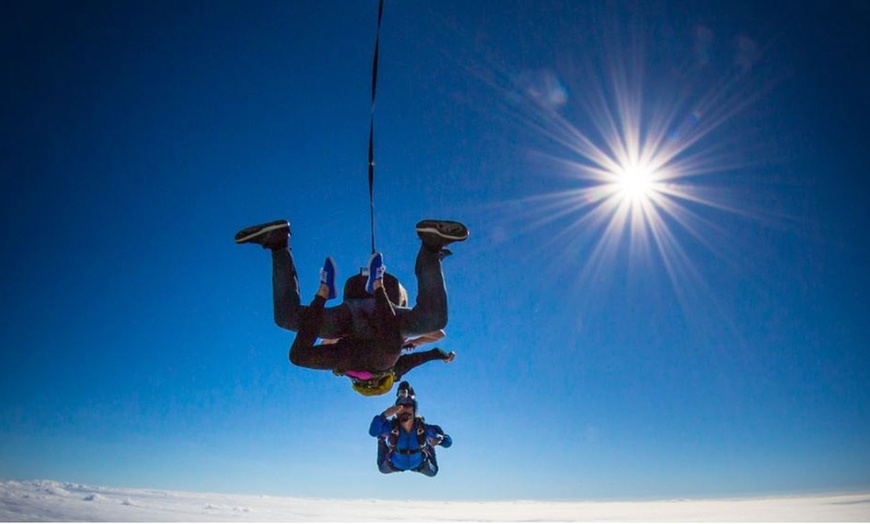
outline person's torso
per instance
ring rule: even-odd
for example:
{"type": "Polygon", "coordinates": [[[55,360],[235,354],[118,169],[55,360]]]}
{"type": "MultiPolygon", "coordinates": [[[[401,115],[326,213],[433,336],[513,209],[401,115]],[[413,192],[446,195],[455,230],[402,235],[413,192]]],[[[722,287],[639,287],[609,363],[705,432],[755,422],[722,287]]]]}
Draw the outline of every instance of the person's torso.
{"type": "Polygon", "coordinates": [[[347,371],[366,372],[381,374],[392,369],[401,354],[401,347],[403,340],[398,333],[378,337],[374,324],[376,320],[374,299],[350,299],[345,301],[351,312],[352,328],[352,333],[339,341],[351,348],[342,369],[335,370],[342,373],[347,371]]]}
{"type": "Polygon", "coordinates": [[[347,299],[343,302],[349,307],[351,313],[352,329],[352,336],[362,339],[372,339],[375,335],[374,323],[375,315],[375,302],[374,298],[367,298],[363,299],[347,299]]]}
{"type": "Polygon", "coordinates": [[[422,432],[424,428],[420,426],[420,422],[415,422],[411,432],[407,432],[399,425],[395,444],[391,458],[392,464],[398,469],[407,470],[416,469],[422,464],[423,456],[423,449],[421,449],[420,438],[417,433],[419,428],[422,432]]]}

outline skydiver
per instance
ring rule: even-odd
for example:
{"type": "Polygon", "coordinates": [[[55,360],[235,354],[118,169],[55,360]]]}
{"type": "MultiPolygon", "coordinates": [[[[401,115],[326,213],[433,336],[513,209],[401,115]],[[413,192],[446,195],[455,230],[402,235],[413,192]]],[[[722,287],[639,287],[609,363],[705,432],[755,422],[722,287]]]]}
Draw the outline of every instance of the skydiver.
{"type": "Polygon", "coordinates": [[[274,320],[278,326],[298,333],[288,356],[293,364],[314,369],[330,369],[337,375],[350,377],[354,390],[365,395],[380,395],[390,390],[396,378],[422,363],[437,359],[450,363],[455,355],[439,349],[401,356],[402,347],[414,346],[443,334],[447,321],[447,300],[441,261],[450,253],[444,246],[467,239],[468,231],[463,224],[451,221],[423,220],[416,227],[421,243],[415,266],[418,288],[416,304],[412,309],[389,300],[384,284],[385,269],[382,255],[376,254],[371,257],[365,298],[351,298],[346,295],[344,301],[336,307],[325,307],[326,300],[337,297],[334,262],[328,257],[321,271],[321,284],[310,306],[301,305],[297,274],[289,246],[290,226],[285,219],[245,228],[234,236],[237,243],[254,243],[270,250],[272,255],[274,320]],[[332,343],[315,345],[317,337],[336,340],[332,343]]]}
{"type": "Polygon", "coordinates": [[[439,471],[434,447],[439,445],[448,449],[452,444],[452,438],[444,432],[440,426],[425,423],[423,417],[417,416],[417,403],[413,388],[405,381],[398,386],[396,404],[373,418],[369,431],[370,435],[378,438],[378,447],[377,464],[380,472],[386,474],[404,471],[415,471],[433,478],[439,471]]]}

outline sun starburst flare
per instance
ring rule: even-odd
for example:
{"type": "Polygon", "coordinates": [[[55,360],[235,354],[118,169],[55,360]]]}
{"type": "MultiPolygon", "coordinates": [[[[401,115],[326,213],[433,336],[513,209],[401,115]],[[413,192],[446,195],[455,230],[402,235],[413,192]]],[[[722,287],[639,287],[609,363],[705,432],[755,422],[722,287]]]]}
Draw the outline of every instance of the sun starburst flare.
{"type": "Polygon", "coordinates": [[[727,179],[728,171],[744,166],[729,142],[709,139],[760,94],[740,81],[744,71],[737,71],[711,89],[692,97],[689,91],[657,96],[646,87],[640,60],[616,60],[604,82],[588,82],[589,73],[580,98],[582,128],[563,115],[568,92],[552,73],[523,93],[528,102],[523,122],[562,154],[535,150],[533,156],[545,162],[544,174],[555,174],[569,183],[567,188],[523,198],[518,205],[528,233],[558,221],[559,225],[547,239],[576,267],[573,272],[584,285],[601,283],[605,276],[613,278],[619,261],[635,268],[642,263],[664,271],[687,309],[687,292],[697,293],[706,286],[697,261],[700,252],[696,246],[727,259],[729,249],[723,248],[729,220],[761,217],[761,213],[736,197],[727,179]],[[557,97],[549,95],[541,86],[562,93],[557,97]]]}

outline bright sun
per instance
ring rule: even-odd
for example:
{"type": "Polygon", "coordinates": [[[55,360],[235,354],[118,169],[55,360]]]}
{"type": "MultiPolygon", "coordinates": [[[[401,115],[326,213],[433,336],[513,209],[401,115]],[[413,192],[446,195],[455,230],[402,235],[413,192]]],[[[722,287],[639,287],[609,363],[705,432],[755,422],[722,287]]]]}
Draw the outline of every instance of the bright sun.
{"type": "MultiPolygon", "coordinates": [[[[719,255],[726,251],[718,246],[725,229],[719,226],[720,212],[755,218],[759,211],[746,207],[753,201],[735,201],[736,187],[720,187],[729,172],[747,165],[743,156],[713,141],[710,135],[761,95],[743,80],[745,70],[716,80],[709,92],[697,92],[691,82],[672,95],[650,87],[644,80],[643,48],[625,48],[618,40],[610,53],[601,54],[602,61],[578,67],[577,106],[578,124],[570,120],[566,93],[557,77],[548,74],[539,85],[525,86],[532,113],[521,113],[522,121],[552,143],[535,154],[545,168],[571,183],[547,193],[530,195],[510,203],[510,213],[532,230],[551,223],[559,229],[543,237],[564,256],[550,256],[551,261],[578,260],[577,264],[566,264],[566,269],[577,273],[587,297],[590,286],[621,276],[613,269],[625,262],[634,272],[641,264],[653,263],[665,272],[686,306],[690,298],[707,299],[698,295],[706,286],[695,264],[699,246],[719,255]],[[601,83],[587,82],[588,78],[601,78],[601,83]]],[[[516,84],[510,83],[509,95],[514,98],[516,84]]],[[[656,72],[656,84],[662,80],[656,72]]]]}
{"type": "Polygon", "coordinates": [[[617,184],[620,192],[624,198],[633,202],[643,201],[651,198],[655,190],[655,173],[651,167],[644,165],[631,165],[622,169],[617,175],[617,184]]]}

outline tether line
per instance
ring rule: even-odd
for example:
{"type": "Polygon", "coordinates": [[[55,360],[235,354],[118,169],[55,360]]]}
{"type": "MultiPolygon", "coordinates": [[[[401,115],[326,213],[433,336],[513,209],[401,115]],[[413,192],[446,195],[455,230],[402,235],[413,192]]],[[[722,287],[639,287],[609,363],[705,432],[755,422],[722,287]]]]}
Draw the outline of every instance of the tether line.
{"type": "Polygon", "coordinates": [[[372,68],[371,97],[370,130],[369,136],[368,159],[368,177],[370,205],[371,245],[372,253],[376,253],[375,242],[374,196],[374,170],[375,166],[374,157],[374,117],[377,77],[379,54],[379,36],[383,11],[384,0],[380,0],[379,4],[376,36],[372,68]]]}

